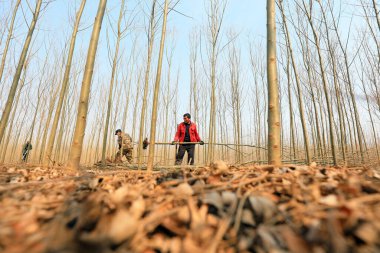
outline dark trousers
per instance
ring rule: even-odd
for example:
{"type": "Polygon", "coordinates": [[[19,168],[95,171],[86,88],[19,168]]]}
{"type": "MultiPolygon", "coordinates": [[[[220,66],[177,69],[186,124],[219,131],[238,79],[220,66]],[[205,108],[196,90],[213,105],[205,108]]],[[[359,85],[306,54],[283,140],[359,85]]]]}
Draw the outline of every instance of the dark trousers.
{"type": "Polygon", "coordinates": [[[29,150],[23,150],[22,155],[22,161],[25,162],[27,161],[29,150]]]}
{"type": "Polygon", "coordinates": [[[188,145],[180,145],[176,156],[176,160],[175,164],[177,165],[181,165],[182,161],[186,151],[187,151],[188,155],[188,160],[187,164],[193,165],[194,163],[194,158],[195,144],[190,144],[188,145]]]}

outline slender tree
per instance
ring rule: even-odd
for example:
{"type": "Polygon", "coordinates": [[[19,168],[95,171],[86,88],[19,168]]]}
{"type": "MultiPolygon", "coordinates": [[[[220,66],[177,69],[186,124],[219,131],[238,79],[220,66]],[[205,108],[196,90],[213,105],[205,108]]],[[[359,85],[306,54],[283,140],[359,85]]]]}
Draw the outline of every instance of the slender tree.
{"type": "Polygon", "coordinates": [[[216,85],[217,87],[216,78],[216,66],[219,53],[220,36],[220,32],[224,17],[226,6],[226,0],[209,0],[208,22],[210,49],[209,55],[210,69],[211,95],[210,108],[209,118],[209,122],[208,155],[207,162],[211,162],[214,158],[214,145],[216,137],[216,104],[217,106],[216,97],[216,85]]]}
{"type": "Polygon", "coordinates": [[[38,0],[36,3],[35,12],[34,10],[32,21],[29,27],[28,33],[21,53],[14,76],[12,84],[9,92],[8,97],[0,122],[0,144],[2,140],[5,132],[6,125],[7,127],[9,117],[17,89],[20,79],[22,70],[25,63],[26,58],[32,38],[33,33],[41,10],[42,0],[38,0]]]}
{"type": "MultiPolygon", "coordinates": [[[[348,43],[344,46],[343,41],[342,43],[341,37],[338,31],[337,23],[333,14],[332,8],[329,2],[329,8],[333,19],[331,23],[332,23],[337,37],[338,43],[343,54],[344,63],[346,73],[347,83],[349,90],[350,97],[351,99],[354,112],[355,126],[357,130],[357,138],[359,145],[360,153],[362,162],[364,162],[364,150],[363,143],[364,141],[361,134],[360,133],[360,129],[361,127],[359,113],[357,107],[358,107],[354,93],[354,87],[353,89],[352,79],[350,71],[350,65],[347,52],[347,47],[348,43]]],[[[324,19],[326,28],[326,32],[328,35],[328,31],[327,24],[328,23],[325,12],[322,6],[321,2],[320,1],[319,4],[321,8],[322,15],[324,19]]],[[[337,109],[340,110],[340,108],[337,109]]]]}
{"type": "Polygon", "coordinates": [[[304,110],[303,93],[301,87],[298,71],[296,65],[295,58],[293,53],[292,42],[291,42],[286,19],[284,9],[282,4],[283,0],[279,0],[278,3],[279,9],[280,9],[285,32],[286,43],[288,48],[292,64],[298,94],[297,95],[299,107],[301,122],[303,133],[304,144],[306,152],[306,162],[309,163],[311,162],[311,156],[310,151],[308,134],[304,110]]]}
{"type": "Polygon", "coordinates": [[[112,64],[111,80],[110,81],[109,93],[107,109],[106,120],[104,128],[102,155],[102,162],[104,166],[106,162],[106,147],[108,135],[109,127],[109,123],[111,111],[112,103],[113,88],[114,86],[116,69],[117,69],[119,50],[121,38],[123,34],[123,32],[121,28],[121,24],[124,14],[124,10],[125,0],[122,0],[119,15],[117,26],[117,33],[116,46],[112,64]]]}
{"type": "Polygon", "coordinates": [[[276,166],[280,166],[281,162],[281,139],[280,135],[281,131],[280,120],[279,89],[278,85],[276,59],[276,33],[275,10],[275,0],[267,0],[267,71],[268,93],[268,162],[276,166]]]}
{"type": "Polygon", "coordinates": [[[2,53],[3,54],[2,57],[0,68],[0,84],[1,82],[5,65],[5,63],[7,55],[10,42],[13,37],[13,29],[16,16],[21,0],[17,0],[16,5],[15,3],[14,9],[12,15],[10,26],[9,26],[7,38],[4,49],[2,53]]]}
{"type": "Polygon", "coordinates": [[[61,115],[62,108],[69,84],[70,73],[71,69],[76,40],[76,38],[78,31],[80,22],[82,15],[86,2],[86,0],[82,0],[81,4],[77,12],[74,26],[71,37],[67,60],[65,68],[65,71],[62,83],[58,102],[54,116],[53,122],[47,145],[46,154],[43,161],[44,165],[48,165],[49,161],[52,160],[52,156],[58,125],[61,115]]]}
{"type": "Polygon", "coordinates": [[[327,79],[324,67],[325,66],[324,61],[321,50],[319,34],[318,34],[314,23],[312,17],[312,4],[311,2],[308,10],[308,8],[303,0],[302,0],[303,10],[307,16],[308,22],[312,30],[315,45],[317,50],[318,56],[319,61],[320,73],[322,77],[323,89],[325,97],[328,115],[329,129],[330,142],[333,161],[333,165],[337,166],[337,160],[334,133],[334,128],[333,115],[329,92],[327,79]]]}
{"type": "Polygon", "coordinates": [[[1,158],[0,162],[3,163],[4,163],[10,140],[11,134],[12,129],[16,122],[14,121],[19,104],[20,103],[18,103],[21,96],[21,92],[25,84],[26,79],[26,75],[29,64],[29,60],[30,56],[29,55],[24,66],[24,68],[21,80],[21,84],[18,91],[15,102],[15,107],[11,110],[13,111],[12,114],[8,128],[7,133],[7,137],[4,139],[2,147],[1,158]]]}
{"type": "Polygon", "coordinates": [[[147,168],[148,172],[152,172],[154,160],[155,144],[156,132],[157,114],[160,85],[161,77],[162,63],[163,55],[165,44],[166,30],[168,10],[168,0],[165,0],[165,4],[163,18],[161,37],[159,56],[158,61],[156,77],[155,84],[153,101],[151,121],[151,126],[150,145],[148,159],[147,168]]]}
{"type": "Polygon", "coordinates": [[[377,4],[375,0],[372,0],[372,4],[373,10],[375,14],[376,19],[379,31],[380,33],[380,10],[378,10],[377,4]]]}
{"type": "Polygon", "coordinates": [[[97,13],[94,24],[90,42],[88,50],[86,63],[85,70],[83,76],[82,86],[81,90],[77,116],[73,140],[69,157],[68,167],[77,170],[80,162],[85,131],[88,108],[89,97],[96,54],[100,32],[105,11],[107,2],[107,0],[100,0],[97,13]]]}
{"type": "Polygon", "coordinates": [[[140,126],[139,136],[138,153],[138,166],[140,169],[141,161],[142,163],[143,149],[143,142],[145,127],[145,119],[147,103],[148,92],[149,84],[149,80],[151,64],[152,54],[154,42],[155,32],[155,10],[156,0],[153,0],[150,18],[148,36],[147,34],[148,40],[148,48],[147,63],[145,71],[144,88],[143,97],[143,101],[141,109],[140,126]]]}

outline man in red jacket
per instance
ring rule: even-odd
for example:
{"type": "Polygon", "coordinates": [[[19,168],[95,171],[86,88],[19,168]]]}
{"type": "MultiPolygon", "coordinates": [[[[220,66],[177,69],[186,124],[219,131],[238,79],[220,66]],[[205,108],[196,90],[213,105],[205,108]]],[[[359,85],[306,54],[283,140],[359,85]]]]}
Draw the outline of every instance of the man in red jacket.
{"type": "MultiPolygon", "coordinates": [[[[172,143],[174,146],[175,142],[199,142],[202,146],[204,143],[200,138],[197,131],[196,124],[192,122],[191,121],[191,114],[187,113],[183,115],[184,122],[183,122],[178,125],[176,134],[173,142],[172,143]]],[[[188,155],[188,164],[193,165],[194,163],[194,158],[195,144],[180,144],[176,157],[176,163],[175,161],[176,166],[181,164],[186,151],[187,151],[188,155]]]]}

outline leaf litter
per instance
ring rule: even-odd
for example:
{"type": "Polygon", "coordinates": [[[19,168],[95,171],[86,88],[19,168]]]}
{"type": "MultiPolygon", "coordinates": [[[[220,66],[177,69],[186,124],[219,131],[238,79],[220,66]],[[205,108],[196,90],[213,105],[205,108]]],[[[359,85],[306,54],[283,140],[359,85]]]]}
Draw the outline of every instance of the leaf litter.
{"type": "Polygon", "coordinates": [[[309,167],[288,165],[278,168],[271,166],[230,166],[219,160],[208,167],[186,168],[179,170],[163,170],[151,173],[119,168],[106,169],[88,168],[78,173],[67,171],[64,167],[44,168],[32,166],[4,166],[0,168],[0,252],[172,252],[202,252],[262,252],[279,253],[292,252],[296,253],[311,252],[315,253],[330,252],[380,252],[380,180],[375,166],[350,168],[319,167],[315,164],[309,167]]]}

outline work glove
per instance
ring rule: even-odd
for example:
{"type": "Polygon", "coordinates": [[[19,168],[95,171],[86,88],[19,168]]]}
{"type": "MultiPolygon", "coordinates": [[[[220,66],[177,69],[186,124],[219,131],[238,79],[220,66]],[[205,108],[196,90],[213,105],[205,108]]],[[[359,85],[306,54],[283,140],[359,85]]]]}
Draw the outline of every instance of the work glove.
{"type": "Polygon", "coordinates": [[[176,143],[176,141],[172,141],[171,145],[175,145],[176,143]]]}
{"type": "Polygon", "coordinates": [[[200,141],[199,143],[200,145],[204,145],[204,141],[200,141]]]}

